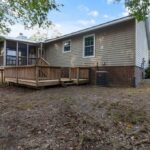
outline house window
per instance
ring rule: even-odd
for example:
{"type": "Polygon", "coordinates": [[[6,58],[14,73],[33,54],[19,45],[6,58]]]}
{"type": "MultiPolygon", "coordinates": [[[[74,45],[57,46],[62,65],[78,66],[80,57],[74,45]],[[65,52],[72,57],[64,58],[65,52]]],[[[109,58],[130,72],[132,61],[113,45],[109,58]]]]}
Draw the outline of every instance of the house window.
{"type": "Polygon", "coordinates": [[[82,56],[87,57],[94,57],[95,55],[95,35],[91,35],[84,37],[84,55],[82,56]]]}
{"type": "Polygon", "coordinates": [[[65,53],[66,52],[70,52],[71,50],[71,40],[67,40],[69,41],[65,41],[63,44],[63,52],[65,53]]]}

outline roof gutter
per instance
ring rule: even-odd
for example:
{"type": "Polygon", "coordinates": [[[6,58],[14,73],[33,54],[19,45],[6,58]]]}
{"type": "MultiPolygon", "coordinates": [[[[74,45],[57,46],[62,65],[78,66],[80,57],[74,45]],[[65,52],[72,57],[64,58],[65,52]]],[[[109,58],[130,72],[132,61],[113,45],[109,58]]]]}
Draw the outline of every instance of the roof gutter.
{"type": "Polygon", "coordinates": [[[12,41],[16,41],[21,42],[35,44],[39,44],[41,42],[37,42],[28,40],[13,38],[6,37],[4,36],[0,36],[0,41],[8,40],[12,41]]]}

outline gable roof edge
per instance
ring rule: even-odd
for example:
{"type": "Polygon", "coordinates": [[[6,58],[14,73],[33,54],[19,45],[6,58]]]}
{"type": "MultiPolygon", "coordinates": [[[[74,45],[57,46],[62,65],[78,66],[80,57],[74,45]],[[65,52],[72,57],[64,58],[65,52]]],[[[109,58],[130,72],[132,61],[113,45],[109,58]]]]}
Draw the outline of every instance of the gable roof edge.
{"type": "Polygon", "coordinates": [[[45,43],[47,43],[59,40],[66,38],[70,38],[69,37],[77,35],[88,32],[98,29],[99,29],[110,26],[120,23],[125,22],[130,20],[135,19],[135,18],[131,16],[127,16],[127,17],[120,18],[115,20],[104,23],[96,26],[90,27],[89,28],[78,31],[64,35],[56,38],[45,40],[44,44],[45,43]]]}

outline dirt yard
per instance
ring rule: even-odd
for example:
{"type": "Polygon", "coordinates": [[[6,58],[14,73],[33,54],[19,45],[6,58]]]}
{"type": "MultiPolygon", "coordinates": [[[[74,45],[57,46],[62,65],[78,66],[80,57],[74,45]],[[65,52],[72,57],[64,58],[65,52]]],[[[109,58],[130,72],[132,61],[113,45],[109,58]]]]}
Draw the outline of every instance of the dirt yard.
{"type": "Polygon", "coordinates": [[[49,88],[41,90],[34,90],[25,88],[9,87],[1,87],[0,90],[0,150],[150,150],[150,88],[140,88],[136,89],[132,88],[105,88],[93,86],[71,86],[65,88],[61,87],[49,88]]]}

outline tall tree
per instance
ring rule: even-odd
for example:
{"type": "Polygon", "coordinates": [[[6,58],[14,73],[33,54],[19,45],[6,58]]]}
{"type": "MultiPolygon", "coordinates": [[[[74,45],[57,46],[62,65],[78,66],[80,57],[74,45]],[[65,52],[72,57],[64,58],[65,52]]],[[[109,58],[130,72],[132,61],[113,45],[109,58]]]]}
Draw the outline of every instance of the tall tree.
{"type": "MultiPolygon", "coordinates": [[[[129,14],[133,16],[139,21],[145,20],[149,15],[150,13],[150,0],[125,0],[125,5],[129,12],[129,14]]],[[[114,0],[117,1],[122,1],[120,0],[114,0]]]]}
{"type": "MultiPolygon", "coordinates": [[[[52,23],[52,22],[48,20],[48,13],[53,10],[59,10],[59,6],[63,6],[56,3],[55,0],[1,0],[0,5],[0,33],[6,33],[10,31],[9,25],[13,25],[16,23],[21,23],[27,28],[31,28],[37,25],[40,27],[44,27],[42,28],[49,27],[52,23]]],[[[139,21],[143,20],[147,18],[150,12],[150,0],[123,0],[125,1],[125,5],[128,9],[130,14],[136,17],[137,20],[139,21]]],[[[122,1],[120,0],[113,0],[116,1],[122,1]]]]}
{"type": "Polygon", "coordinates": [[[41,42],[47,39],[48,38],[48,34],[43,32],[37,31],[37,32],[30,36],[29,39],[33,41],[40,42],[41,42]]]}
{"type": "Polygon", "coordinates": [[[52,10],[59,10],[59,7],[63,5],[56,4],[55,0],[1,0],[0,5],[0,33],[6,33],[10,31],[9,25],[13,25],[16,23],[21,23],[27,28],[31,28],[37,25],[40,27],[44,27],[42,28],[49,27],[52,23],[52,22],[48,20],[48,13],[52,10]]]}

